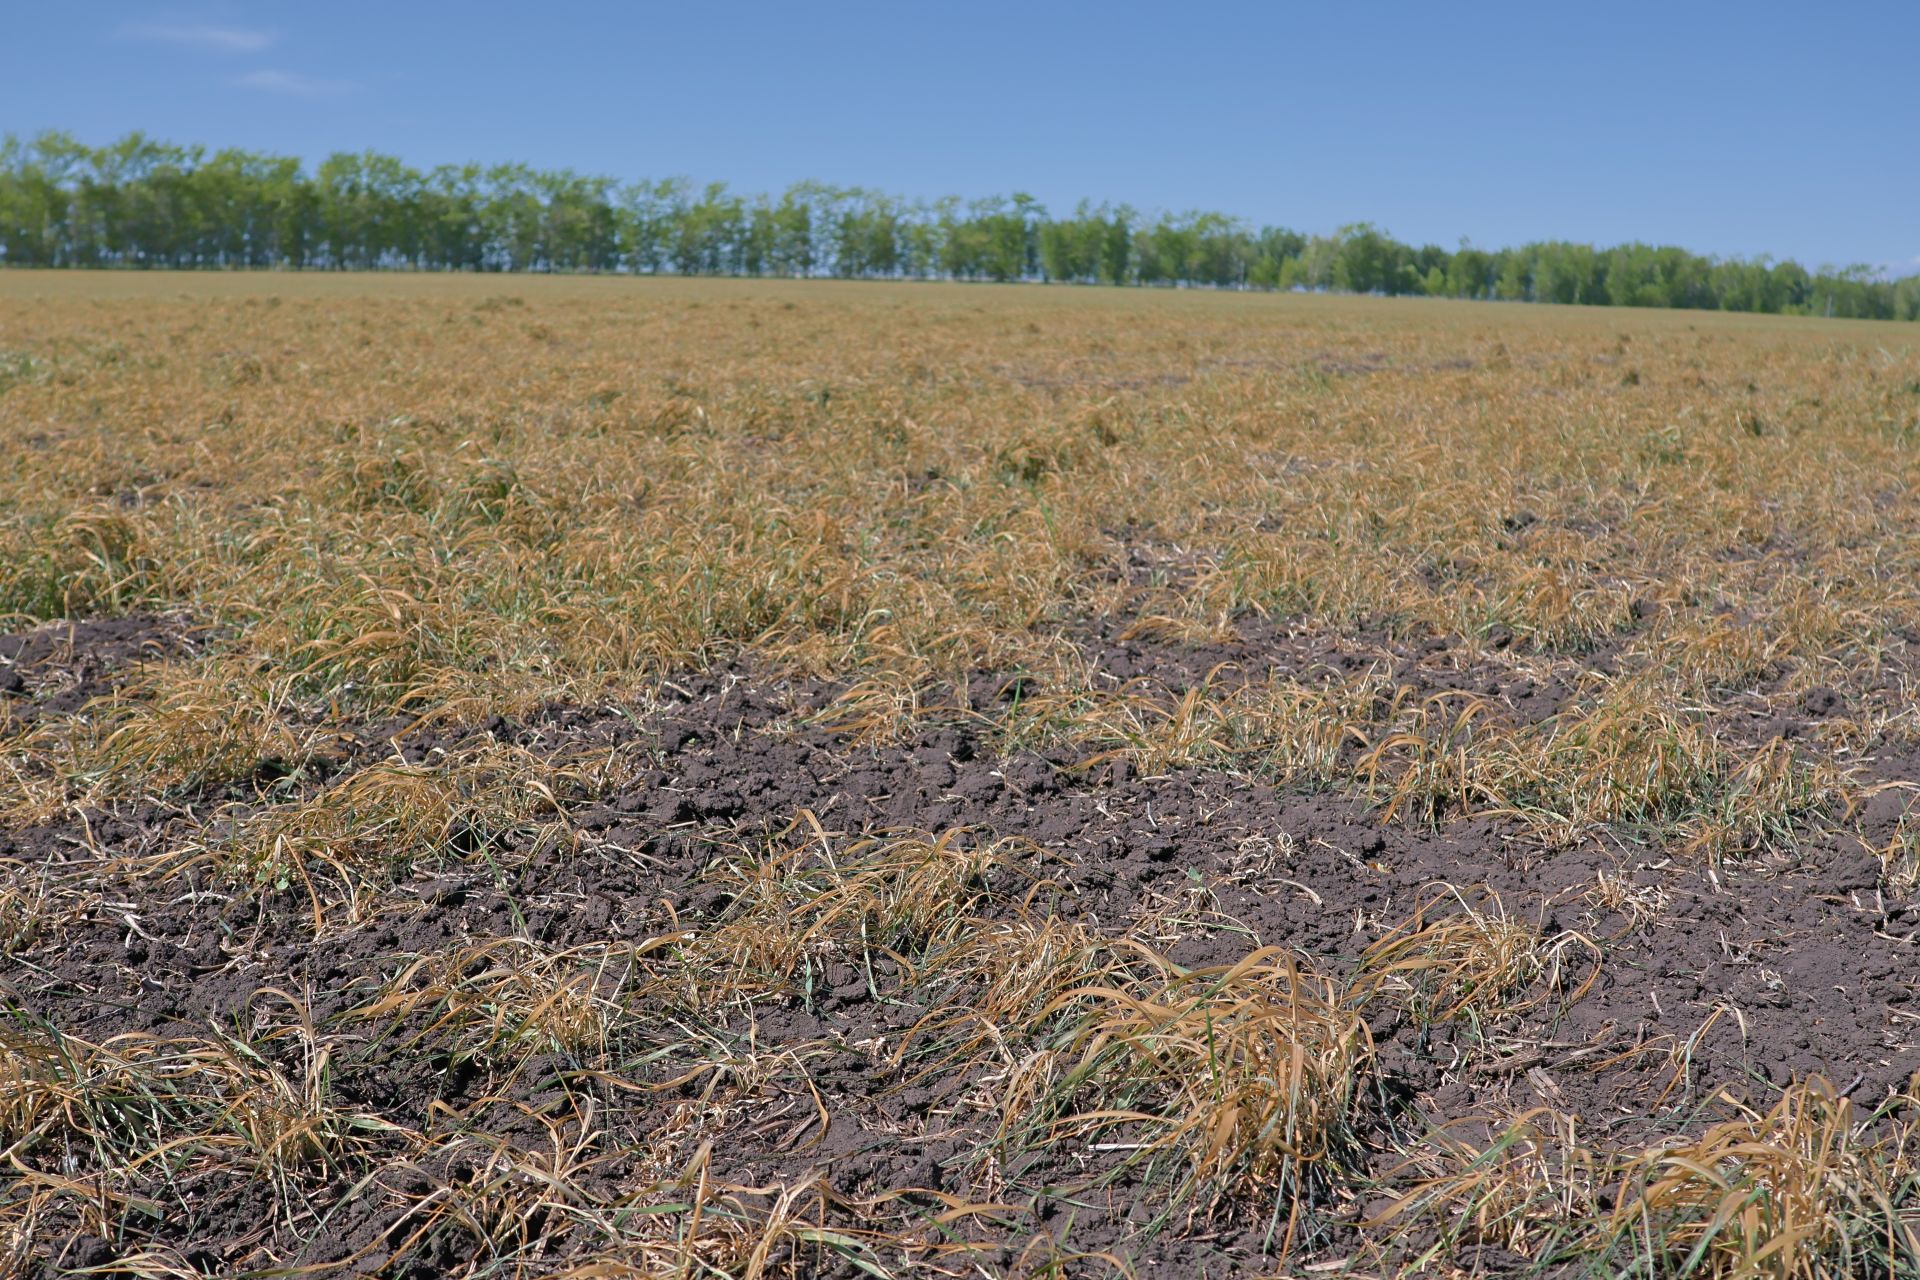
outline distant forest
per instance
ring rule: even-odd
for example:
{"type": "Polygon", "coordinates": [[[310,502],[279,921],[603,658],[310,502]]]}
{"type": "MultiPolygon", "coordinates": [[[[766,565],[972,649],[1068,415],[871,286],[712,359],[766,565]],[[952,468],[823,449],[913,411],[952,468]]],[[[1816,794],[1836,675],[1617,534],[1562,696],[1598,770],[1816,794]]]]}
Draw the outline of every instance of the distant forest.
{"type": "Polygon", "coordinates": [[[1608,248],[1549,240],[1501,250],[1409,245],[1364,222],[1325,235],[1258,226],[1216,212],[1145,215],[1127,206],[1082,202],[1069,214],[1054,215],[1030,196],[905,200],[872,190],[803,183],[773,197],[674,179],[631,182],[517,165],[447,165],[424,172],[378,153],[334,154],[309,173],[297,158],[163,143],[137,133],[97,149],[61,132],[0,141],[0,262],[7,266],[559,272],[1021,281],[1337,291],[1913,320],[1920,317],[1920,275],[1890,281],[1866,266],[1811,271],[1792,261],[1712,258],[1674,247],[1630,243],[1608,248]]]}

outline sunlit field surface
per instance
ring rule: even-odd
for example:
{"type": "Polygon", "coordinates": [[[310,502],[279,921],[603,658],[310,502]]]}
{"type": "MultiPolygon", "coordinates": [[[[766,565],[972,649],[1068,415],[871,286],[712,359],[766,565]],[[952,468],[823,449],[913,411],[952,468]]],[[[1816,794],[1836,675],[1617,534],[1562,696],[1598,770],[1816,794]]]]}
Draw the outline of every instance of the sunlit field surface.
{"type": "Polygon", "coordinates": [[[648,1277],[1155,1275],[1919,1275],[1920,703],[1920,331],[1891,324],[1413,300],[1076,288],[397,275],[10,273],[0,293],[0,1273],[137,1276],[648,1277]]]}

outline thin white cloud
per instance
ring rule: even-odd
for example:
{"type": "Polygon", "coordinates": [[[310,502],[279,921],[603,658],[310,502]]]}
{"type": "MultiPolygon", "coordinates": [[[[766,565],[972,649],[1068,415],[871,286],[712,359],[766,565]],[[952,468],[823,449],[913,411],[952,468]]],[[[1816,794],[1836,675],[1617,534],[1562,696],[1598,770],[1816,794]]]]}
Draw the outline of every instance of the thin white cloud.
{"type": "Polygon", "coordinates": [[[171,44],[227,53],[257,53],[273,45],[277,37],[271,32],[240,28],[200,24],[134,23],[121,26],[117,34],[124,39],[171,44]]]}
{"type": "Polygon", "coordinates": [[[352,92],[360,87],[356,82],[310,76],[302,73],[271,69],[261,69],[239,76],[232,82],[238,87],[260,91],[307,98],[335,97],[352,92]]]}

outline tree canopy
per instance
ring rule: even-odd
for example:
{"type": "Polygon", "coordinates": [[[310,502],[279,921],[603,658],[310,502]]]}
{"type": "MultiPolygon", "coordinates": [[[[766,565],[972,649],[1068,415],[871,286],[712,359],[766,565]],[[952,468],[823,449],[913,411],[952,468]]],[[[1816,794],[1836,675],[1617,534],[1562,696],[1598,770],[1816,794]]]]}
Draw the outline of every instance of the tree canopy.
{"type": "Polygon", "coordinates": [[[1551,240],[1498,250],[1408,245],[1366,222],[1316,236],[1207,211],[1147,215],[1127,206],[1085,202],[1055,218],[1030,195],[912,202],[874,190],[801,183],[776,196],[738,194],[720,182],[698,187],[683,179],[632,182],[522,165],[444,165],[425,172],[378,152],[333,154],[310,172],[296,158],[165,143],[137,132],[101,148],[54,131],[0,142],[0,263],[8,266],[598,272],[980,280],[1292,289],[1920,320],[1920,276],[1888,280],[1867,266],[1809,270],[1792,261],[1711,258],[1676,247],[1629,243],[1608,248],[1551,240]]]}

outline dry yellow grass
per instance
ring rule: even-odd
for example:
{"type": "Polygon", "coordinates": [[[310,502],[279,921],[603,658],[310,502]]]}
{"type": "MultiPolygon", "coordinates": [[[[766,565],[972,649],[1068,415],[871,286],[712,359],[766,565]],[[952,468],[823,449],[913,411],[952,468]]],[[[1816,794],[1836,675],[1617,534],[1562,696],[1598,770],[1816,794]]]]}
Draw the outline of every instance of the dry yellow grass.
{"type": "MultiPolygon", "coordinates": [[[[1672,926],[1672,896],[1624,867],[1791,867],[1797,849],[1906,794],[1919,735],[1906,645],[1920,628],[1920,349],[1908,327],[1756,317],[1298,296],[981,286],[399,276],[54,274],[0,271],[0,633],[58,620],[161,615],[196,641],[108,673],[50,660],[0,698],[0,838],[1,954],[16,958],[0,1038],[0,1270],[117,1265],[118,1273],[664,1276],[1075,1274],[1113,1264],[1111,1231],[1078,1246],[1075,1223],[1108,1213],[1176,1268],[1223,1241],[1285,1266],[1468,1275],[1475,1267],[1615,1266],[1647,1275],[1916,1275],[1908,1119],[1807,1079],[1775,1080],[1717,1124],[1679,1115],[1658,1142],[1503,1098],[1498,1120],[1416,1115],[1443,1086],[1512,1071],[1523,1032],[1582,1069],[1647,1053],[1654,1040],[1548,1044],[1629,935],[1672,926]],[[740,682],[816,681],[832,700],[741,727],[713,694],[712,739],[823,733],[863,751],[959,723],[999,759],[1046,751],[1045,787],[1180,774],[1345,800],[1412,840],[1470,821],[1512,843],[1516,868],[1565,850],[1627,850],[1549,904],[1438,888],[1315,952],[1226,916],[1227,889],[1314,896],[1289,863],[1330,849],[1364,879],[1380,858],[1250,830],[1237,877],[1162,881],[1154,911],[1100,915],[1097,875],[1027,833],[796,810],[755,830],[688,819],[646,745],[679,680],[711,669],[740,682]],[[307,986],[249,994],[238,1022],[101,1033],[41,1016],[70,937],[151,956],[142,915],[155,902],[219,911],[186,975],[292,964],[307,986]],[[940,1152],[941,1185],[845,1189],[831,1162],[877,1143],[940,1152]],[[261,1234],[201,1259],[150,1224],[206,1203],[245,1203],[261,1234]],[[648,826],[646,848],[621,852],[622,905],[563,946],[527,924],[590,911],[620,824],[648,826]],[[1115,636],[1194,656],[1191,680],[1103,670],[1095,641],[1115,636]],[[1454,1055],[1401,1090],[1375,1032],[1454,1055]],[[1262,668],[1231,644],[1246,623],[1299,659],[1262,668]],[[1565,903],[1621,917],[1613,934],[1547,921],[1565,903]],[[832,1000],[882,1007],[862,1040],[832,1021],[832,1000]],[[1786,735],[1764,726],[1819,698],[1840,709],[1786,735]],[[611,707],[639,736],[566,734],[611,707]],[[459,1102],[378,1094],[458,1079],[459,1102]],[[678,857],[702,872],[682,886],[647,879],[678,857]],[[1558,689],[1543,712],[1508,692],[1558,689]]],[[[1915,817],[1901,809],[1865,844],[1886,931],[1916,882],[1915,817]]]]}

